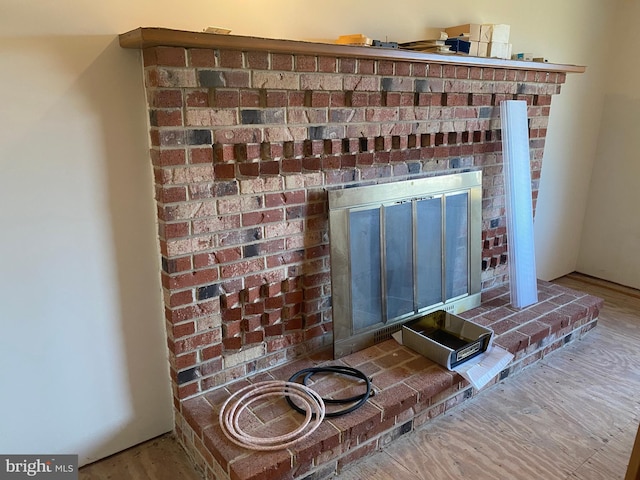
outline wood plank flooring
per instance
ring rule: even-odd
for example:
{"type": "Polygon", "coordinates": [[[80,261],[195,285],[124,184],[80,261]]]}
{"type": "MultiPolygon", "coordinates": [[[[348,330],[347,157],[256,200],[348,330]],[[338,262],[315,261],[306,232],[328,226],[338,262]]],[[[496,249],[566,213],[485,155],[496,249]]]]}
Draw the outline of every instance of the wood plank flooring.
{"type": "MultiPolygon", "coordinates": [[[[442,480],[455,479],[498,480],[563,479],[570,480],[623,480],[640,417],[640,291],[577,274],[571,274],[554,282],[606,299],[598,326],[584,338],[550,355],[542,361],[393,443],[384,450],[362,460],[335,478],[341,480],[373,479],[378,480],[442,480]]],[[[80,480],[200,480],[185,454],[169,434],[80,469],[80,480]]]]}
{"type": "Polygon", "coordinates": [[[202,475],[196,471],[184,450],[178,443],[171,434],[166,434],[79,469],[79,480],[202,480],[202,475]]]}

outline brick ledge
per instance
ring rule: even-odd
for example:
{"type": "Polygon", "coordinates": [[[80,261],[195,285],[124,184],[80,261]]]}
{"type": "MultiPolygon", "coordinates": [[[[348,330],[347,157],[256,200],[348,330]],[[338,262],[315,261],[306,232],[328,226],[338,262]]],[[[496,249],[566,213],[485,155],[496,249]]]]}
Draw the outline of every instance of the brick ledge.
{"type": "MultiPolygon", "coordinates": [[[[387,445],[395,439],[479,393],[458,374],[445,369],[394,341],[390,340],[335,361],[323,356],[305,358],[185,401],[177,413],[177,434],[189,454],[209,479],[226,478],[241,480],[273,478],[284,479],[304,478],[317,480],[329,477],[360,458],[387,445]],[[232,445],[223,435],[217,420],[219,409],[230,393],[252,382],[268,379],[286,380],[295,372],[306,367],[330,363],[347,365],[361,369],[371,376],[376,393],[362,408],[343,417],[326,419],[317,431],[293,449],[265,453],[248,451],[232,445]]],[[[496,334],[494,342],[515,354],[514,361],[491,382],[490,386],[540,360],[553,351],[584,335],[596,325],[602,299],[547,282],[538,281],[539,302],[523,310],[510,307],[508,286],[502,286],[483,292],[482,305],[460,315],[491,328],[496,334]]],[[[326,378],[315,382],[313,387],[322,394],[324,390],[334,392],[352,387],[352,383],[326,378]]],[[[264,421],[269,421],[267,428],[277,427],[277,421],[268,417],[280,414],[283,422],[292,412],[275,409],[255,414],[264,421]]]]}

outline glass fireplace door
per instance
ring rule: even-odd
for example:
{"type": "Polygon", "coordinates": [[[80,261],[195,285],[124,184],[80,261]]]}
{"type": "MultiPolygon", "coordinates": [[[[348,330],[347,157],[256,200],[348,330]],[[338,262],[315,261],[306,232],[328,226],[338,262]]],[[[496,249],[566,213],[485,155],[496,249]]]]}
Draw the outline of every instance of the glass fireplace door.
{"type": "Polygon", "coordinates": [[[332,292],[334,331],[334,354],[336,358],[378,341],[410,319],[437,309],[443,309],[456,313],[477,305],[480,297],[481,172],[465,173],[409,181],[339,190],[329,192],[332,292]]]}

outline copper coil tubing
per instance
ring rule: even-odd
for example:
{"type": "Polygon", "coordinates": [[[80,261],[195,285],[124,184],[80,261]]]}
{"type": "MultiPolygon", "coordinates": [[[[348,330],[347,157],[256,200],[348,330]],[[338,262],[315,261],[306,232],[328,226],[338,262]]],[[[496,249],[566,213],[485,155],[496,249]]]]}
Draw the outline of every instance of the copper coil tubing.
{"type": "Polygon", "coordinates": [[[223,433],[230,441],[237,445],[248,449],[266,451],[285,449],[305,438],[318,428],[325,416],[325,405],[323,400],[315,391],[304,385],[292,382],[275,380],[259,382],[245,387],[232,394],[225,402],[220,410],[219,419],[223,433]],[[305,408],[305,418],[297,428],[283,435],[272,437],[259,437],[251,435],[242,429],[239,419],[245,409],[255,402],[270,397],[284,397],[297,399],[305,408]]]}

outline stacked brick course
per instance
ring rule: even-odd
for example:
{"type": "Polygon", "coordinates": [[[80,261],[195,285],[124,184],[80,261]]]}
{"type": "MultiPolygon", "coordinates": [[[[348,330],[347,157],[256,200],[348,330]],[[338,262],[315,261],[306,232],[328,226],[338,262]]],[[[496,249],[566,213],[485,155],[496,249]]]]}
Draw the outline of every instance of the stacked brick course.
{"type": "Polygon", "coordinates": [[[149,108],[151,155],[155,175],[163,288],[175,402],[332,345],[331,296],[326,189],[482,168],[483,174],[483,289],[506,283],[507,261],[499,113],[499,101],[515,99],[527,101],[529,115],[534,208],[551,100],[565,80],[565,73],[394,60],[215,49],[156,47],[144,50],[145,81],[149,108]]]}

